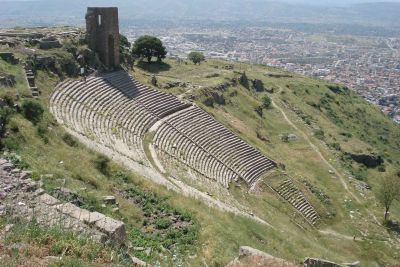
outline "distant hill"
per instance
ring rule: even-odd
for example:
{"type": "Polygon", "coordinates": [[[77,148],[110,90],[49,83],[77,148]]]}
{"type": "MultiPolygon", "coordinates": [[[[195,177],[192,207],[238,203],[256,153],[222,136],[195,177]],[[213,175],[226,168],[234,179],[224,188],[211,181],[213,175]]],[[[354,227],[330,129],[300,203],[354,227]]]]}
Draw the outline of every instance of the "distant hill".
{"type": "Polygon", "coordinates": [[[1,1],[0,18],[0,26],[42,25],[57,24],[83,24],[83,15],[87,6],[107,6],[111,5],[120,7],[120,14],[122,22],[136,19],[149,20],[157,20],[161,19],[174,20],[180,19],[240,21],[258,21],[300,23],[325,23],[358,24],[380,26],[400,27],[400,2],[352,4],[345,6],[339,6],[344,3],[339,1],[338,6],[309,5],[301,3],[289,3],[274,1],[252,0],[224,0],[220,1],[208,0],[190,0],[186,1],[176,0],[141,0],[131,1],[117,0],[113,1],[97,0],[70,1],[60,0],[38,0],[36,1],[1,1]]]}

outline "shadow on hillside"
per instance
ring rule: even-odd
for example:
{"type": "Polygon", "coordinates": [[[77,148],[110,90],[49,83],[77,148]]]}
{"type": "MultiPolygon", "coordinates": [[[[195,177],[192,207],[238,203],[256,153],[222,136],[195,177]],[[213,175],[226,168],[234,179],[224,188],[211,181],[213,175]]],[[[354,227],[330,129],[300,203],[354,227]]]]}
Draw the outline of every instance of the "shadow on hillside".
{"type": "Polygon", "coordinates": [[[155,74],[160,72],[167,71],[171,69],[171,66],[168,64],[164,62],[154,62],[150,63],[143,61],[137,63],[137,67],[138,67],[146,71],[151,73],[155,73],[155,74]]]}
{"type": "Polygon", "coordinates": [[[390,220],[385,224],[387,225],[385,225],[388,231],[393,232],[397,232],[395,233],[400,234],[400,223],[398,221],[390,220]]]}

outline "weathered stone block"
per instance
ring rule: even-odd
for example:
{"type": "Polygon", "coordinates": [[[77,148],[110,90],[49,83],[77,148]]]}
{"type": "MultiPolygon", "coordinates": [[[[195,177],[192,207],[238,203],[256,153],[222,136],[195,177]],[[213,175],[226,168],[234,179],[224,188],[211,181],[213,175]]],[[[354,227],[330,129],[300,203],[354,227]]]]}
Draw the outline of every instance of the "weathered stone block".
{"type": "Polygon", "coordinates": [[[304,263],[305,266],[310,267],[340,267],[340,265],[336,263],[321,259],[315,258],[305,258],[304,263]]]}
{"type": "Polygon", "coordinates": [[[132,265],[138,267],[144,267],[148,266],[147,263],[133,256],[131,256],[132,265]]]}
{"type": "Polygon", "coordinates": [[[103,200],[106,204],[112,204],[110,205],[116,204],[116,198],[113,196],[105,196],[104,195],[103,200]]]}
{"type": "Polygon", "coordinates": [[[20,175],[20,179],[24,180],[30,178],[32,173],[33,172],[27,171],[22,171],[20,175]]]}
{"type": "Polygon", "coordinates": [[[269,254],[259,250],[255,249],[251,247],[245,246],[241,246],[239,250],[239,257],[254,255],[261,256],[267,258],[275,258],[269,254]]]}
{"type": "Polygon", "coordinates": [[[38,199],[40,202],[50,206],[52,206],[60,204],[60,201],[57,199],[48,194],[43,194],[39,196],[38,199]]]}
{"type": "Polygon", "coordinates": [[[84,214],[86,215],[80,218],[87,224],[93,224],[98,221],[105,218],[106,216],[100,213],[96,212],[91,212],[88,214],[84,214]]]}
{"type": "Polygon", "coordinates": [[[116,244],[121,244],[125,243],[126,239],[126,235],[124,223],[120,221],[115,220],[111,218],[105,217],[106,218],[100,220],[95,223],[96,228],[102,232],[108,235],[112,241],[116,244]]]}
{"type": "Polygon", "coordinates": [[[59,211],[76,219],[84,221],[84,218],[86,218],[90,217],[90,212],[86,210],[80,208],[70,203],[64,203],[66,204],[61,204],[56,207],[59,211]]]}

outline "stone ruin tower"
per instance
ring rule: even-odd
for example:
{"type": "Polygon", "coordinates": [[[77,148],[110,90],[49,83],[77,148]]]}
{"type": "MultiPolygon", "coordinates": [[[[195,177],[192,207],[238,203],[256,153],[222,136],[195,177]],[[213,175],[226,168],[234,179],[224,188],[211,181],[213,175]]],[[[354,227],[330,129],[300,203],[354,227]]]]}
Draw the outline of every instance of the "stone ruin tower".
{"type": "Polygon", "coordinates": [[[88,7],[86,17],[86,38],[90,49],[98,53],[100,59],[106,66],[114,68],[120,66],[120,58],[119,49],[120,43],[119,32],[118,7],[88,7]]]}

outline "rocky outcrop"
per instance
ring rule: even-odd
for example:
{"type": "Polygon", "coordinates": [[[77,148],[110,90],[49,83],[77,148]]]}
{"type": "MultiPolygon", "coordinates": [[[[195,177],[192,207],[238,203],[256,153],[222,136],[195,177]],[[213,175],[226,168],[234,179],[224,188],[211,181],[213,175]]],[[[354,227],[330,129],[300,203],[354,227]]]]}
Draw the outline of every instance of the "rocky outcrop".
{"type": "Polygon", "coordinates": [[[286,267],[296,267],[297,265],[282,259],[273,256],[269,254],[259,250],[246,246],[242,246],[239,250],[239,256],[229,263],[226,267],[251,267],[255,266],[286,267]]]}
{"type": "Polygon", "coordinates": [[[59,48],[61,47],[61,43],[60,42],[57,38],[53,37],[46,37],[48,38],[43,38],[38,41],[39,47],[41,49],[48,50],[46,49],[59,48]]]}
{"type": "Polygon", "coordinates": [[[310,267],[339,267],[342,266],[336,263],[325,260],[320,259],[316,258],[305,258],[304,263],[305,266],[310,267]]]}
{"type": "Polygon", "coordinates": [[[345,267],[343,266],[355,267],[359,266],[359,262],[358,261],[353,263],[346,263],[340,264],[325,260],[317,258],[310,258],[306,257],[304,261],[304,266],[311,267],[345,267]]]}
{"type": "Polygon", "coordinates": [[[225,98],[223,94],[218,92],[213,91],[208,93],[207,92],[207,96],[205,100],[203,100],[203,102],[206,106],[213,107],[215,103],[221,105],[225,105],[226,101],[225,102],[225,98]]]}
{"type": "Polygon", "coordinates": [[[169,89],[178,87],[181,88],[187,88],[188,86],[189,85],[185,82],[179,81],[172,81],[168,82],[162,86],[165,89],[169,89]]]}
{"type": "Polygon", "coordinates": [[[9,63],[14,65],[17,64],[18,64],[19,60],[16,58],[15,57],[13,53],[9,52],[0,52],[0,58],[9,63]]]}
{"type": "Polygon", "coordinates": [[[6,74],[4,73],[0,73],[0,86],[9,87],[14,87],[16,83],[15,76],[6,74]]]}
{"type": "Polygon", "coordinates": [[[266,90],[265,89],[264,85],[262,81],[258,79],[255,79],[251,81],[252,83],[253,88],[258,92],[262,92],[266,90]]]}
{"type": "Polygon", "coordinates": [[[356,162],[364,165],[369,168],[374,168],[383,164],[384,162],[383,158],[381,156],[362,154],[358,154],[346,153],[346,155],[356,162]]]}

